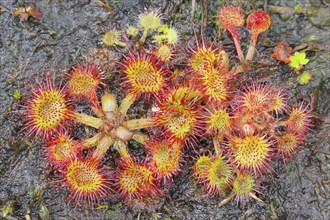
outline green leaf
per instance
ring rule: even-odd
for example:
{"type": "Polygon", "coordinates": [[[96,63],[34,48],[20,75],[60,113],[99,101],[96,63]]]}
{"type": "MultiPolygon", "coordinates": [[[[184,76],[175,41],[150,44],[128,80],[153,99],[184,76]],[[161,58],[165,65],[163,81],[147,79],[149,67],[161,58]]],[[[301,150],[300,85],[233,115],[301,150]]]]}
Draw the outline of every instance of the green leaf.
{"type": "Polygon", "coordinates": [[[301,5],[297,4],[294,6],[294,11],[297,12],[303,9],[301,5]]]}
{"type": "Polygon", "coordinates": [[[307,64],[309,61],[309,59],[306,59],[306,54],[305,52],[299,53],[300,52],[295,52],[293,56],[290,57],[290,66],[296,69],[298,69],[303,65],[307,64]]]}
{"type": "Polygon", "coordinates": [[[299,83],[300,85],[307,84],[309,82],[312,77],[312,75],[308,72],[303,72],[299,77],[299,79],[298,77],[299,83]]]}

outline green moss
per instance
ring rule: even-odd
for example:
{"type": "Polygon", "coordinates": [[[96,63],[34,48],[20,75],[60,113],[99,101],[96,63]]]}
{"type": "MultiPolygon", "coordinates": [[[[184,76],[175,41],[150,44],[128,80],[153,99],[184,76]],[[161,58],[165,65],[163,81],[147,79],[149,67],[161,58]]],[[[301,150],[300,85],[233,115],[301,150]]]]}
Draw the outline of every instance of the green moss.
{"type": "Polygon", "coordinates": [[[8,97],[8,93],[1,93],[0,96],[2,98],[7,98],[8,97]]]}
{"type": "Polygon", "coordinates": [[[14,209],[14,202],[13,200],[9,200],[9,202],[8,200],[2,208],[1,207],[2,217],[5,218],[9,216],[13,213],[14,209]]]}
{"type": "Polygon", "coordinates": [[[41,186],[36,186],[32,191],[32,199],[38,204],[40,204],[42,202],[43,196],[43,192],[41,186]]]}
{"type": "Polygon", "coordinates": [[[49,211],[47,207],[43,205],[42,205],[39,212],[39,216],[41,220],[49,220],[50,218],[49,211]]]}
{"type": "Polygon", "coordinates": [[[302,10],[302,6],[300,4],[296,4],[294,7],[294,11],[297,12],[301,10],[302,10]]]}
{"type": "Polygon", "coordinates": [[[19,100],[21,99],[21,92],[19,90],[15,90],[13,93],[13,98],[18,101],[19,100]]]}

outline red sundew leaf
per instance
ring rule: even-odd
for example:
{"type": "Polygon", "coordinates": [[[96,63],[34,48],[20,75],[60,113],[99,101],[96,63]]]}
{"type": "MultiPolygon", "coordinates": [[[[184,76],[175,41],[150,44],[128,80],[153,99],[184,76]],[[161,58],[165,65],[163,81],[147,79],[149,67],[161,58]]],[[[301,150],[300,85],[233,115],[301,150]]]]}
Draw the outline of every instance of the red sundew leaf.
{"type": "Polygon", "coordinates": [[[30,16],[36,18],[41,18],[43,15],[40,10],[40,8],[36,6],[32,3],[27,3],[25,7],[23,8],[17,8],[13,13],[14,16],[18,16],[19,17],[21,21],[26,21],[30,16]]]}
{"type": "Polygon", "coordinates": [[[290,63],[290,58],[292,55],[293,50],[290,46],[283,42],[279,42],[275,50],[271,55],[274,58],[279,61],[281,61],[288,64],[290,63]]]}
{"type": "Polygon", "coordinates": [[[30,17],[31,16],[35,18],[41,18],[43,15],[40,10],[40,8],[36,6],[32,3],[28,3],[26,9],[26,10],[30,17]]]}

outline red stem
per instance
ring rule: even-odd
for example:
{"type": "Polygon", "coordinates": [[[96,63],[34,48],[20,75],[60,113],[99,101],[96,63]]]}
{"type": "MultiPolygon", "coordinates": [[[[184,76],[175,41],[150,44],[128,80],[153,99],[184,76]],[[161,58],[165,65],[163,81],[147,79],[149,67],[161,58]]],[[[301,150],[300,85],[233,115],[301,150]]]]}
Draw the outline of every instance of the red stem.
{"type": "Polygon", "coordinates": [[[234,41],[234,43],[236,47],[237,52],[239,60],[243,63],[245,62],[245,60],[241,47],[240,41],[238,37],[237,32],[235,27],[231,27],[229,28],[228,29],[228,30],[231,34],[234,41]]]}

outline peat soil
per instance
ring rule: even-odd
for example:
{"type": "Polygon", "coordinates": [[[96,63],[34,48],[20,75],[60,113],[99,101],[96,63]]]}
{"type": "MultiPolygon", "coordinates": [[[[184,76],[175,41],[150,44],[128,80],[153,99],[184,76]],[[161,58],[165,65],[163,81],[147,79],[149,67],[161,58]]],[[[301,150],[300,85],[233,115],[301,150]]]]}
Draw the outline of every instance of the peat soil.
{"type": "MultiPolygon", "coordinates": [[[[116,220],[133,219],[278,219],[329,219],[330,195],[330,152],[329,148],[330,120],[330,4],[328,0],[267,1],[268,5],[263,1],[231,1],[244,6],[246,13],[272,5],[300,9],[308,9],[303,13],[279,13],[271,12],[272,21],[271,28],[259,41],[254,73],[254,80],[270,79],[286,87],[300,99],[313,100],[315,114],[319,117],[315,121],[316,125],[301,150],[297,151],[297,157],[278,167],[276,175],[263,183],[264,191],[259,196],[265,203],[252,202],[247,207],[237,207],[233,202],[223,207],[218,206],[221,198],[207,197],[190,179],[193,162],[188,156],[180,174],[174,180],[174,184],[170,187],[169,196],[163,200],[157,209],[150,213],[133,211],[115,199],[109,199],[109,204],[92,212],[87,209],[74,208],[65,202],[66,190],[55,187],[46,169],[42,154],[40,140],[22,139],[24,135],[18,132],[22,127],[21,120],[15,112],[24,104],[17,96],[19,90],[22,96],[21,100],[29,93],[31,85],[43,79],[46,71],[50,70],[53,77],[59,76],[73,65],[83,60],[83,56],[93,49],[104,47],[101,42],[103,33],[110,28],[124,29],[129,24],[136,24],[138,14],[146,9],[159,9],[164,13],[163,20],[180,31],[182,40],[194,45],[194,36],[190,24],[192,0],[146,1],[140,0],[121,0],[111,1],[111,12],[95,0],[75,0],[71,1],[51,0],[38,0],[34,1],[44,15],[41,19],[30,18],[26,21],[21,21],[10,13],[16,8],[24,6],[24,1],[16,0],[2,0],[0,16],[0,193],[0,220],[6,214],[8,219],[94,219],[112,219],[116,220]],[[292,83],[297,76],[286,65],[276,62],[268,56],[279,41],[284,40],[296,49],[305,51],[310,61],[305,68],[313,74],[312,81],[307,85],[293,87],[292,83]],[[14,208],[7,215],[8,207],[14,208]]],[[[201,13],[201,5],[208,2],[207,21],[203,33],[205,41],[209,43],[219,35],[214,20],[217,7],[229,1],[218,0],[212,1],[197,1],[194,23],[196,28],[197,37],[201,39],[200,31],[201,17],[206,17],[205,13],[201,13]]],[[[222,33],[222,42],[226,51],[233,52],[234,48],[231,40],[225,40],[227,33],[222,33]]],[[[249,41],[248,31],[244,28],[241,34],[243,50],[246,50],[249,41]]],[[[113,56],[116,57],[124,49],[113,48],[113,56]]],[[[222,44],[218,37],[217,45],[222,44]]]]}

